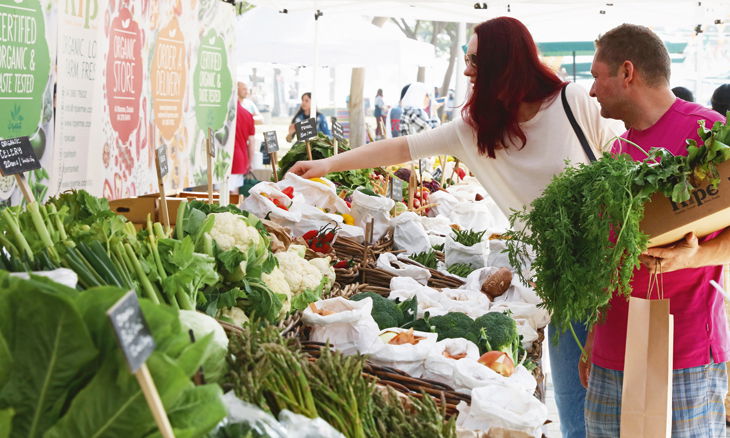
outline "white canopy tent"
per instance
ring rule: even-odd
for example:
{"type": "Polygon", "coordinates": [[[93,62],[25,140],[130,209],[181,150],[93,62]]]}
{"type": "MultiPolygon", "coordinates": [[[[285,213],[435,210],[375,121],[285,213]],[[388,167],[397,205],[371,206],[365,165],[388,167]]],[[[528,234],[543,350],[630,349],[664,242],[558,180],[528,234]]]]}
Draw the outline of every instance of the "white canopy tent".
{"type": "MultiPolygon", "coordinates": [[[[398,65],[427,65],[434,56],[434,47],[429,44],[417,41],[375,26],[366,19],[358,16],[339,16],[324,14],[317,21],[319,36],[319,62],[322,66],[345,65],[359,66],[398,65]]],[[[313,61],[313,43],[315,35],[315,22],[313,14],[307,11],[294,11],[284,14],[268,8],[256,8],[239,17],[236,24],[236,37],[239,43],[235,57],[239,63],[248,62],[263,62],[296,65],[311,65],[313,61]]]]}
{"type": "MultiPolygon", "coordinates": [[[[321,65],[350,65],[357,67],[380,65],[429,65],[434,59],[434,46],[376,27],[361,16],[321,13],[303,8],[284,11],[269,7],[259,7],[240,16],[236,25],[236,37],[238,42],[237,62],[263,62],[312,66],[314,87],[317,83],[317,73],[321,65]]],[[[313,88],[311,101],[312,115],[316,113],[318,93],[313,88]]]]}

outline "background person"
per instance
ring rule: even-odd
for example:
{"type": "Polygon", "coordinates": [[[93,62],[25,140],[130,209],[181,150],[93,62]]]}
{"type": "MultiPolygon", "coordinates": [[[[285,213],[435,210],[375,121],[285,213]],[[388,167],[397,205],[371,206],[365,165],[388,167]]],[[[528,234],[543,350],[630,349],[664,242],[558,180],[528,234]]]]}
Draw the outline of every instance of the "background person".
{"type": "MultiPolygon", "coordinates": [[[[301,103],[299,108],[292,119],[286,138],[287,142],[292,142],[296,134],[296,123],[306,120],[310,118],[311,100],[311,92],[306,92],[301,97],[301,103]]],[[[318,111],[316,114],[317,128],[318,131],[330,137],[332,135],[325,116],[318,111]]]]}
{"type": "Polygon", "coordinates": [[[374,102],[374,110],[373,115],[376,121],[376,139],[380,139],[385,138],[385,124],[386,112],[385,103],[383,97],[383,93],[382,89],[378,89],[376,95],[374,102]]]}
{"type": "MultiPolygon", "coordinates": [[[[460,159],[478,179],[505,215],[509,215],[512,209],[521,209],[539,197],[554,175],[564,171],[566,159],[573,163],[587,163],[589,158],[572,127],[562,103],[561,92],[565,89],[566,100],[589,143],[586,147],[596,156],[618,133],[607,120],[601,118],[598,106],[581,86],[565,83],[539,59],[536,45],[526,27],[518,19],[500,17],[478,24],[468,44],[465,74],[474,86],[460,117],[451,122],[419,134],[378,141],[326,159],[297,162],[290,171],[307,178],[323,176],[331,172],[397,164],[420,158],[439,155],[451,155],[460,159]]],[[[585,437],[583,410],[585,393],[576,371],[581,353],[570,333],[563,333],[558,344],[550,343],[550,360],[563,438],[585,437]]],[[[575,333],[585,342],[586,328],[579,324],[574,324],[575,333]]],[[[424,102],[425,88],[415,94],[415,103],[424,102]]]]}
{"type": "Polygon", "coordinates": [[[231,171],[231,176],[229,180],[229,187],[231,192],[238,193],[241,187],[244,185],[245,175],[250,172],[252,159],[254,155],[255,131],[254,119],[251,113],[244,108],[243,102],[248,93],[244,82],[238,82],[238,98],[236,122],[236,131],[231,171]]]}
{"type": "MultiPolygon", "coordinates": [[[[412,135],[439,126],[440,122],[437,116],[430,116],[427,111],[431,105],[431,100],[425,84],[420,82],[413,82],[409,87],[405,95],[401,101],[401,105],[403,109],[400,122],[400,135],[412,135]]],[[[436,109],[442,104],[436,104],[434,110],[436,109]]]]}
{"type": "Polygon", "coordinates": [[[684,87],[679,86],[671,89],[672,92],[675,96],[688,102],[694,102],[695,100],[692,92],[688,89],[684,87]]]}
{"type": "Polygon", "coordinates": [[[711,100],[711,105],[713,110],[724,116],[726,116],[727,111],[730,110],[730,84],[723,84],[718,87],[713,93],[711,100]]]}

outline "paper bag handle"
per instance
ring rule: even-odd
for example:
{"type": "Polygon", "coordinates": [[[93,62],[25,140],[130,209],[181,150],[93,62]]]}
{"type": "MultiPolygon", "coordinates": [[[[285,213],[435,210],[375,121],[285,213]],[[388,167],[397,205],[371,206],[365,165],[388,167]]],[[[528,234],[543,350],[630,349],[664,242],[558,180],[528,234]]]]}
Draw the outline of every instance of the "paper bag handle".
{"type": "Polygon", "coordinates": [[[664,281],[660,258],[655,260],[656,268],[654,272],[650,274],[647,291],[647,299],[651,299],[652,293],[656,288],[658,300],[664,299],[664,281]]]}

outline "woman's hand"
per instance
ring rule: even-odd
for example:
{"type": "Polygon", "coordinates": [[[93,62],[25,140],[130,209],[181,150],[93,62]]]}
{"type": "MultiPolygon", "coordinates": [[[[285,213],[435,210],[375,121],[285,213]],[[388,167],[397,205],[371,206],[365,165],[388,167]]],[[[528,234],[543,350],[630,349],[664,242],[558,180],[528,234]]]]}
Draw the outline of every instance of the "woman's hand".
{"type": "Polygon", "coordinates": [[[322,160],[300,161],[294,164],[288,171],[304,178],[318,178],[330,173],[330,168],[327,162],[329,159],[320,159],[322,160]]]}

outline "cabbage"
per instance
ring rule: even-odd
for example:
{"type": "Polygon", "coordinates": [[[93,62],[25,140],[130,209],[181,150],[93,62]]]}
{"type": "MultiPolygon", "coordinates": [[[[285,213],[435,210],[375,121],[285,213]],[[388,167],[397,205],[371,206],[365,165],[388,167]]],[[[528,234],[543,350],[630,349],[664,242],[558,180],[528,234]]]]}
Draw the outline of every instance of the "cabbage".
{"type": "Polygon", "coordinates": [[[196,340],[201,339],[206,336],[212,334],[212,341],[207,356],[204,361],[202,366],[205,378],[207,383],[213,383],[219,380],[227,371],[226,355],[228,350],[228,339],[222,326],[213,318],[205,314],[196,311],[180,310],[179,315],[180,321],[183,327],[187,330],[192,330],[196,340]]]}

